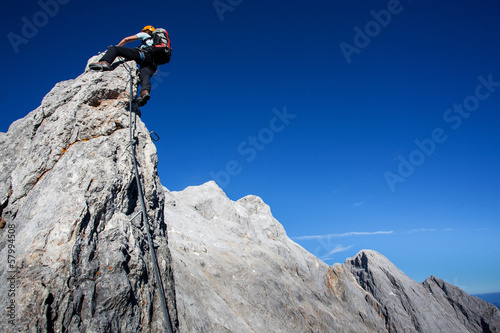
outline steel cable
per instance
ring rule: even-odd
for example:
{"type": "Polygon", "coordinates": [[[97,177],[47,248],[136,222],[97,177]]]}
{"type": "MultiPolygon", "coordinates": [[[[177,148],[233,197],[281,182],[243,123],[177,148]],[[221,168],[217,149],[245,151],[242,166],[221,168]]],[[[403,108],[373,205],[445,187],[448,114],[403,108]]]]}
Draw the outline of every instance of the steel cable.
{"type": "Polygon", "coordinates": [[[136,123],[136,114],[133,110],[132,104],[133,100],[133,81],[132,68],[124,61],[124,66],[128,69],[130,77],[130,90],[129,103],[130,113],[129,117],[130,127],[130,144],[133,162],[134,172],[136,180],[139,198],[142,210],[142,215],[146,232],[152,260],[153,269],[160,296],[161,304],[165,322],[169,333],[173,333],[172,326],[169,314],[163,285],[159,269],[153,242],[149,228],[149,217],[146,208],[138,169],[135,149],[137,142],[135,137],[136,123]]]}

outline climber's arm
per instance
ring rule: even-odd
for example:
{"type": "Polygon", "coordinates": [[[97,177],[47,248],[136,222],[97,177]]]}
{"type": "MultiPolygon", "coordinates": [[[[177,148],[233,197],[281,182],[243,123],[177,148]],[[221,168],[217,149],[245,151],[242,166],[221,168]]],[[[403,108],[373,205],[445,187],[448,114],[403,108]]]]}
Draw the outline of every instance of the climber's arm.
{"type": "Polygon", "coordinates": [[[122,46],[127,43],[133,41],[140,39],[135,35],[131,35],[133,36],[126,37],[120,41],[120,43],[116,46],[122,46]]]}

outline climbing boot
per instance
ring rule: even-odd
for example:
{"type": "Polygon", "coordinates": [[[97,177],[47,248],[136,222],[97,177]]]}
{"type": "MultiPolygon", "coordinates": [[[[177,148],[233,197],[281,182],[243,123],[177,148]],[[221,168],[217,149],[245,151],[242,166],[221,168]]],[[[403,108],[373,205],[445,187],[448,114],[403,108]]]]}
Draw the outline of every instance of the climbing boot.
{"type": "Polygon", "coordinates": [[[111,64],[106,61],[102,60],[100,62],[94,63],[89,64],[89,68],[92,70],[105,71],[107,71],[111,69],[111,64]]]}
{"type": "Polygon", "coordinates": [[[150,95],[148,90],[142,90],[140,96],[138,100],[138,104],[139,106],[143,106],[146,105],[147,101],[150,99],[150,95]]]}

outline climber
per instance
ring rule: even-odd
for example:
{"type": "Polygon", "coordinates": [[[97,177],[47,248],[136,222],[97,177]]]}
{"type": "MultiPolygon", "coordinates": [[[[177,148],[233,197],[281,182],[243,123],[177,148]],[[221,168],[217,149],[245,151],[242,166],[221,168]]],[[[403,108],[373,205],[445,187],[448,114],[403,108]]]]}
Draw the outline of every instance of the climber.
{"type": "Polygon", "coordinates": [[[151,48],[153,45],[153,33],[155,30],[154,26],[149,25],[144,27],[140,33],[122,39],[117,46],[109,46],[106,52],[100,60],[99,62],[89,64],[89,68],[93,70],[106,71],[111,69],[111,65],[117,56],[123,57],[128,60],[134,60],[140,67],[139,76],[141,88],[140,95],[138,101],[139,106],[144,106],[150,98],[151,84],[150,79],[157,70],[158,62],[153,59],[151,48]],[[122,47],[124,44],[141,39],[142,43],[141,47],[135,48],[122,47]]]}

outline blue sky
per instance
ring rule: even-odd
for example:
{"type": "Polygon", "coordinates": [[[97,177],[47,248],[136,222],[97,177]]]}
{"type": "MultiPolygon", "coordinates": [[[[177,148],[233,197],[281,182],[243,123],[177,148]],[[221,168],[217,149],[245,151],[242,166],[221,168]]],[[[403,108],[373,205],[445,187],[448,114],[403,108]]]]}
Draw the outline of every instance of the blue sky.
{"type": "Polygon", "coordinates": [[[174,191],[215,179],[233,201],[251,193],[262,197],[291,238],[328,263],[342,262],[364,248],[373,249],[385,255],[409,276],[419,282],[433,274],[472,293],[500,292],[500,153],[500,86],[499,7],[494,0],[472,1],[377,0],[373,1],[293,1],[201,0],[151,1],[149,10],[141,2],[123,1],[119,3],[69,0],[10,3],[0,22],[5,45],[0,55],[3,65],[0,131],[5,132],[10,124],[37,107],[56,82],[79,76],[89,58],[149,24],[169,30],[173,49],[172,63],[161,67],[153,83],[152,100],[142,109],[143,121],[162,138],[157,144],[162,185],[174,191]]]}

